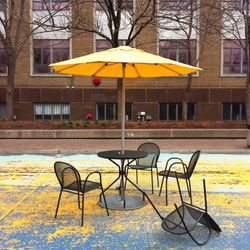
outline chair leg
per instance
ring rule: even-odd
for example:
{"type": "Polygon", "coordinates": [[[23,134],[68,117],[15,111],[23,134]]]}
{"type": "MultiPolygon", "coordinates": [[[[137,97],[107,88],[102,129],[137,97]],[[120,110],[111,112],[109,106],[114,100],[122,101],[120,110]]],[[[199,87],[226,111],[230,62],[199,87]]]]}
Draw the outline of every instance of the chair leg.
{"type": "Polygon", "coordinates": [[[158,168],[156,167],[157,181],[157,187],[159,187],[159,181],[158,168]]]}
{"type": "Polygon", "coordinates": [[[62,193],[62,189],[61,188],[58,200],[55,214],[55,218],[57,218],[57,214],[59,207],[59,205],[62,193]]]}
{"type": "Polygon", "coordinates": [[[163,184],[165,176],[162,176],[162,180],[160,189],[159,193],[159,197],[161,195],[163,184]]]}
{"type": "Polygon", "coordinates": [[[106,209],[107,214],[109,217],[109,211],[107,205],[106,198],[104,193],[102,184],[101,183],[101,188],[104,201],[104,202],[106,209]]]}
{"type": "Polygon", "coordinates": [[[168,191],[167,183],[168,181],[168,177],[166,177],[166,189],[165,187],[166,191],[166,207],[168,204],[168,193],[167,195],[168,191]]]}
{"type": "Polygon", "coordinates": [[[81,209],[80,204],[80,193],[78,191],[78,208],[81,209]]]}
{"type": "Polygon", "coordinates": [[[81,220],[81,226],[83,226],[84,216],[84,192],[82,195],[82,207],[81,220]]]}
{"type": "Polygon", "coordinates": [[[151,181],[152,191],[152,195],[154,193],[153,180],[153,171],[151,167],[151,181]]]}
{"type": "Polygon", "coordinates": [[[191,183],[190,179],[188,179],[189,187],[189,192],[190,202],[192,205],[192,194],[191,183]]]}
{"type": "MultiPolygon", "coordinates": [[[[127,166],[125,173],[126,177],[128,176],[129,166],[127,166]]],[[[127,179],[127,177],[126,179],[125,177],[125,182],[124,187],[126,191],[127,179]]]]}

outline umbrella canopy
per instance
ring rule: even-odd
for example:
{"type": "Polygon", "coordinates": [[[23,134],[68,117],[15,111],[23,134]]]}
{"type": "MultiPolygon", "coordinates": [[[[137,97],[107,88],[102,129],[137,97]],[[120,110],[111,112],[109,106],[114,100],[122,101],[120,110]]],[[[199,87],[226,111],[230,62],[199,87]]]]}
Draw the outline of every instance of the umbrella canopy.
{"type": "MultiPolygon", "coordinates": [[[[115,78],[149,78],[162,77],[186,75],[202,70],[202,69],[178,62],[156,55],[148,53],[138,49],[132,48],[128,46],[119,46],[121,47],[114,48],[80,57],[56,63],[48,65],[57,73],[87,76],[91,76],[115,78]]],[[[122,147],[122,151],[124,151],[125,145],[125,87],[122,83],[122,147]]]]}
{"type": "Polygon", "coordinates": [[[80,57],[56,63],[50,65],[54,71],[58,73],[79,75],[86,76],[111,77],[112,78],[151,78],[156,77],[177,76],[189,74],[201,70],[200,68],[195,67],[175,61],[156,55],[148,53],[138,49],[132,48],[128,46],[119,46],[121,47],[114,48],[80,57]],[[123,72],[122,64],[126,64],[125,72],[123,72]]]}

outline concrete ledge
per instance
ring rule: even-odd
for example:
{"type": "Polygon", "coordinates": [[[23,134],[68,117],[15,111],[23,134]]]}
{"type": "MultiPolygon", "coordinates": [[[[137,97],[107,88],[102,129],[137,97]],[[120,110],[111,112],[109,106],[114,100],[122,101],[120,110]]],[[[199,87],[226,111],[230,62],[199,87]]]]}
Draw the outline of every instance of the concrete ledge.
{"type": "MultiPolygon", "coordinates": [[[[134,139],[147,138],[156,138],[160,139],[169,138],[213,138],[242,139],[247,137],[247,129],[157,129],[127,129],[125,134],[126,138],[134,139]]],[[[110,139],[121,138],[121,130],[117,129],[93,130],[88,129],[84,130],[0,130],[0,139],[86,139],[97,138],[110,139]]]]}

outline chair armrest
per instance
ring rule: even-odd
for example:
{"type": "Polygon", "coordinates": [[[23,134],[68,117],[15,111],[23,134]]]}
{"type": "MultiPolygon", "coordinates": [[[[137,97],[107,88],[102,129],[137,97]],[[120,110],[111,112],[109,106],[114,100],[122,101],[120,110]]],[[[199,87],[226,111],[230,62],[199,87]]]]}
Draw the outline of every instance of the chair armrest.
{"type": "Polygon", "coordinates": [[[180,158],[176,157],[172,157],[168,159],[166,165],[167,168],[168,164],[171,164],[169,163],[173,160],[175,160],[175,162],[183,163],[183,160],[180,158]]]}
{"type": "MultiPolygon", "coordinates": [[[[178,165],[181,164],[183,169],[183,173],[186,174],[187,172],[187,165],[185,163],[181,162],[175,162],[171,164],[168,170],[169,171],[172,169],[174,165],[178,165]]],[[[166,172],[166,169],[165,170],[166,172]]]]}
{"type": "Polygon", "coordinates": [[[84,193],[86,186],[86,184],[88,180],[92,175],[97,174],[99,175],[99,181],[101,185],[102,183],[102,176],[100,172],[98,171],[94,171],[90,173],[89,173],[85,179],[84,181],[83,190],[84,193]]]}

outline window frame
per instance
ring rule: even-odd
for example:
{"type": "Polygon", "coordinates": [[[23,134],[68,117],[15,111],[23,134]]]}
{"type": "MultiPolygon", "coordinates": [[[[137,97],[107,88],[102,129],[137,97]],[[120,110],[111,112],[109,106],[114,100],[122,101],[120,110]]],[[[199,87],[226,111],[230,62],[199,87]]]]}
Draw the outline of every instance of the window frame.
{"type": "Polygon", "coordinates": [[[33,104],[33,119],[36,120],[70,120],[71,116],[71,108],[70,103],[64,102],[58,103],[60,102],[36,102],[34,103],[33,104]],[[36,111],[36,105],[40,105],[41,110],[41,114],[37,114],[36,111]],[[51,109],[51,114],[46,114],[45,109],[46,105],[48,105],[47,108],[50,109],[51,109]],[[60,113],[55,113],[56,108],[56,104],[60,106],[60,113]],[[69,112],[66,115],[63,110],[65,106],[66,106],[69,112]],[[48,119],[44,118],[47,116],[48,118],[50,115],[51,119],[48,119]],[[60,118],[59,119],[55,119],[56,116],[60,118]],[[37,116],[39,116],[42,118],[37,118],[37,116]]]}
{"type": "MultiPolygon", "coordinates": [[[[186,55],[188,49],[182,44],[185,43],[186,39],[159,39],[158,42],[158,54],[163,57],[167,58],[180,62],[187,64],[188,63],[187,60],[185,62],[181,61],[179,61],[179,59],[181,56],[180,52],[182,51],[180,50],[185,50],[186,55]],[[168,53],[170,52],[167,50],[175,50],[175,58],[172,58],[168,53]],[[164,43],[163,42],[168,43],[171,45],[167,48],[168,47],[161,47],[161,43],[164,43]],[[166,53],[166,55],[163,54],[166,53]]],[[[193,44],[193,46],[191,50],[191,59],[193,62],[194,63],[190,64],[196,67],[197,53],[197,39],[191,39],[191,41],[193,44]],[[192,52],[193,50],[193,54],[192,52]]]]}
{"type": "MultiPolygon", "coordinates": [[[[114,121],[118,120],[118,104],[114,102],[97,102],[96,105],[96,120],[108,121],[110,120],[114,121]],[[111,119],[107,119],[107,106],[109,105],[113,105],[113,118],[111,119]],[[103,110],[104,114],[102,115],[103,117],[103,119],[99,117],[99,109],[100,109],[99,105],[101,105],[103,106],[103,110]]],[[[132,120],[133,118],[133,107],[132,103],[126,102],[125,105],[125,112],[126,120],[132,120]]]]}
{"type": "Polygon", "coordinates": [[[68,75],[56,74],[55,74],[52,69],[48,67],[49,64],[55,62],[54,60],[54,56],[56,55],[55,51],[59,49],[62,51],[63,50],[68,50],[68,57],[63,58],[63,53],[60,54],[61,58],[62,59],[58,61],[67,60],[71,58],[71,44],[70,39],[34,39],[33,37],[32,46],[32,61],[31,59],[32,67],[32,76],[62,76],[64,77],[68,75]],[[48,65],[42,63],[44,54],[42,52],[46,50],[49,50],[49,61],[50,61],[48,65]],[[41,51],[40,55],[41,59],[40,58],[41,64],[39,64],[35,65],[35,49],[39,50],[41,51]],[[45,67],[50,71],[48,72],[43,72],[45,73],[39,72],[35,72],[36,67],[45,67]],[[40,45],[40,47],[34,45],[35,41],[47,41],[49,45],[40,45]],[[68,48],[67,46],[61,47],[60,44],[65,42],[69,43],[68,44],[68,48]]]}
{"type": "MultiPolygon", "coordinates": [[[[159,9],[160,9],[164,11],[172,11],[170,12],[177,11],[181,11],[181,10],[189,8],[191,1],[189,0],[159,0],[159,9]]],[[[196,0],[195,5],[197,5],[197,1],[196,0]]]]}
{"type": "MultiPolygon", "coordinates": [[[[247,69],[247,64],[248,63],[244,64],[245,59],[244,54],[245,54],[244,50],[236,39],[222,39],[222,44],[221,48],[222,52],[221,59],[221,76],[232,77],[239,76],[244,77],[248,74],[245,72],[244,71],[244,67],[246,71],[247,69]],[[240,64],[239,62],[240,72],[242,73],[235,72],[237,73],[225,73],[224,66],[225,68],[224,60],[225,62],[225,49],[227,49],[231,50],[231,60],[233,60],[232,57],[233,57],[232,50],[236,50],[237,49],[237,45],[240,52],[240,64]],[[232,46],[227,48],[225,47],[229,45],[225,45],[225,41],[230,42],[235,46],[233,48],[232,46]],[[238,46],[237,44],[238,42],[238,46]]],[[[232,64],[228,64],[228,67],[233,67],[234,65],[232,61],[232,64]]],[[[244,40],[245,40],[246,39],[241,39],[244,40]]],[[[242,41],[244,42],[246,41],[242,41]]]]}
{"type": "Polygon", "coordinates": [[[63,1],[59,0],[32,0],[32,7],[33,11],[42,11],[51,10],[49,11],[54,10],[52,11],[57,10],[55,11],[64,10],[69,10],[69,6],[66,6],[70,4],[69,0],[61,0],[63,1]],[[62,3],[58,5],[64,4],[63,5],[65,6],[57,8],[55,7],[57,2],[62,3]],[[39,8],[35,7],[35,3],[39,3],[44,7],[39,8]],[[48,5],[46,6],[45,2],[48,2],[48,5]]]}
{"type": "Polygon", "coordinates": [[[164,121],[178,121],[182,119],[182,103],[168,102],[170,103],[159,103],[159,120],[164,121]],[[175,105],[175,119],[170,119],[170,106],[173,106],[171,105],[175,105]],[[164,110],[162,111],[162,109],[166,109],[164,110]],[[165,114],[163,113],[162,112],[165,112],[165,114]],[[165,120],[164,118],[165,116],[165,120]]]}
{"type": "MultiPolygon", "coordinates": [[[[132,11],[134,6],[134,0],[127,0],[126,3],[125,9],[129,11],[132,11]],[[131,4],[132,1],[132,6],[131,4]]],[[[106,9],[102,8],[99,3],[100,2],[102,1],[99,0],[99,2],[96,1],[95,6],[95,11],[106,11],[106,9]]],[[[113,5],[115,9],[116,11],[117,9],[117,0],[113,0],[113,5]]]]}
{"type": "Polygon", "coordinates": [[[233,102],[235,103],[223,103],[222,109],[223,121],[242,121],[246,120],[246,114],[245,103],[233,102]],[[238,107],[239,109],[237,113],[238,113],[239,118],[234,119],[234,113],[233,113],[235,108],[237,108],[236,104],[237,105],[239,105],[238,107]],[[227,114],[224,113],[229,111],[229,112],[229,120],[227,116],[225,119],[225,117],[227,114]],[[226,110],[227,108],[228,110],[226,110]]]}
{"type": "MultiPolygon", "coordinates": [[[[100,38],[96,38],[95,41],[95,52],[98,52],[106,50],[112,48],[112,44],[106,39],[100,38]],[[107,46],[106,47],[104,46],[100,48],[102,49],[97,49],[97,43],[100,41],[104,42],[108,44],[109,42],[110,46],[111,47],[107,46]]],[[[124,44],[126,41],[126,39],[120,39],[118,40],[119,46],[125,45],[124,44]]]]}

